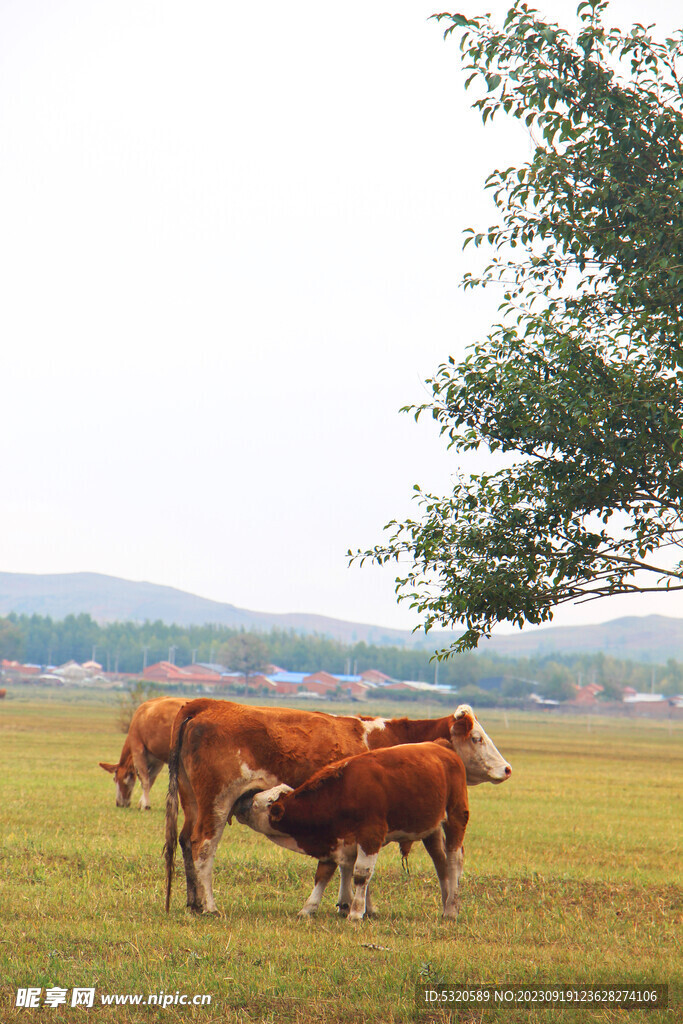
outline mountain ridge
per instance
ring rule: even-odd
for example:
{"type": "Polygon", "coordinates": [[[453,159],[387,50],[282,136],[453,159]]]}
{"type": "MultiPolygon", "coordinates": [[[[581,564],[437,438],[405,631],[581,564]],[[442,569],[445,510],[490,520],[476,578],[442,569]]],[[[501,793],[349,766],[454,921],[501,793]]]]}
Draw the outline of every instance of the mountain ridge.
{"type": "MultiPolygon", "coordinates": [[[[173,587],[90,572],[49,574],[0,573],[0,617],[11,613],[48,615],[58,620],[72,614],[86,613],[99,622],[160,620],[181,626],[216,624],[230,627],[267,631],[274,629],[330,636],[343,643],[352,644],[363,641],[374,645],[434,649],[448,644],[457,633],[432,631],[427,637],[422,633],[336,619],[310,613],[270,613],[253,611],[186,592],[173,587]]],[[[599,624],[576,626],[550,626],[535,630],[493,637],[480,643],[480,650],[486,654],[517,657],[601,652],[619,658],[662,663],[671,657],[683,660],[683,620],[659,615],[623,617],[599,624]]]]}
{"type": "Polygon", "coordinates": [[[206,598],[169,586],[89,572],[50,574],[29,574],[0,572],[0,617],[13,612],[20,614],[37,614],[61,619],[70,614],[88,613],[98,622],[130,621],[139,622],[159,620],[181,626],[214,624],[237,628],[264,630],[279,629],[328,635],[347,643],[364,642],[383,645],[416,646],[425,638],[409,631],[336,619],[310,613],[271,613],[254,611],[206,598]]]}
{"type": "Polygon", "coordinates": [[[577,653],[595,654],[600,652],[617,658],[660,663],[670,658],[683,659],[683,620],[656,614],[644,616],[625,616],[598,624],[574,626],[551,626],[531,631],[493,637],[480,643],[480,649],[487,653],[513,657],[563,655],[577,653]]]}

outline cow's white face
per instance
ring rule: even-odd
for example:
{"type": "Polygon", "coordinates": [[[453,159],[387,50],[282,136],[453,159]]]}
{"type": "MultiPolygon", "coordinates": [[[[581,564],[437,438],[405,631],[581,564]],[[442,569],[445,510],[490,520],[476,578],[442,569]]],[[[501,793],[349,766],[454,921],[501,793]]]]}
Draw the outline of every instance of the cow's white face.
{"type": "Polygon", "coordinates": [[[452,748],[461,758],[465,766],[468,787],[486,782],[498,784],[508,779],[511,774],[511,768],[479,723],[471,707],[463,704],[456,709],[450,731],[452,748]]]}

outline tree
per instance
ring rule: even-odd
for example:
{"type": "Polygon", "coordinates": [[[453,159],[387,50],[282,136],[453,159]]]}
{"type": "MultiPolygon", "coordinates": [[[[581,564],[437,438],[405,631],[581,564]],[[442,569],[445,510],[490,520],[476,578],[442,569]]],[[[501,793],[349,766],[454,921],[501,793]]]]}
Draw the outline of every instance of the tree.
{"type": "Polygon", "coordinates": [[[528,696],[535,689],[535,684],[525,679],[517,677],[511,677],[503,682],[501,686],[501,694],[506,697],[514,697],[523,698],[528,696]]]}
{"type": "Polygon", "coordinates": [[[160,695],[160,688],[158,684],[139,679],[131,682],[127,690],[118,697],[118,724],[121,732],[128,733],[133,715],[141,704],[160,695]]]}
{"type": "Polygon", "coordinates": [[[431,401],[405,411],[433,417],[450,450],[506,453],[507,468],[458,478],[452,494],[436,496],[415,488],[421,517],[388,524],[389,541],[351,557],[400,563],[396,592],[424,617],[425,628],[465,624],[465,632],[439,657],[471,648],[500,621],[539,623],[550,620],[556,605],[619,594],[683,589],[683,566],[670,555],[682,541],[683,453],[683,145],[683,94],[679,72],[683,47],[680,33],[660,43],[640,24],[627,34],[603,26],[604,0],[579,3],[577,36],[539,19],[536,11],[517,0],[500,30],[487,19],[442,13],[447,36],[459,33],[468,87],[481,87],[474,104],[487,124],[501,111],[526,123],[536,147],[525,165],[494,171],[487,180],[501,220],[482,232],[467,229],[464,245],[488,245],[494,253],[482,273],[465,275],[465,288],[501,288],[500,320],[458,365],[451,357],[429,381],[431,401]]]}
{"type": "Polygon", "coordinates": [[[657,688],[659,692],[669,695],[675,695],[683,692],[683,666],[673,658],[669,658],[666,663],[665,675],[658,683],[657,688]]]}
{"type": "Polygon", "coordinates": [[[550,661],[544,665],[540,673],[539,685],[538,689],[543,697],[560,701],[570,700],[576,693],[574,676],[568,667],[554,661],[550,661]]]}
{"type": "Polygon", "coordinates": [[[22,632],[17,623],[8,618],[0,618],[0,658],[12,661],[18,660],[22,658],[24,645],[22,632]]]}
{"type": "Polygon", "coordinates": [[[239,633],[228,640],[221,648],[219,652],[219,662],[234,671],[242,673],[245,679],[247,685],[250,675],[259,673],[265,670],[269,655],[267,644],[263,638],[253,634],[239,633]]]}

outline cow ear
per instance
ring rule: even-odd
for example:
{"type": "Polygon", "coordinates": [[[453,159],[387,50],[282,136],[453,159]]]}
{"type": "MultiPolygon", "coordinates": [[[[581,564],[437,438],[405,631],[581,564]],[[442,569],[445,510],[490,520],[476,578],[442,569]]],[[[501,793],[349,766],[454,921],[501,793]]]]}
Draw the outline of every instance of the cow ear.
{"type": "Polygon", "coordinates": [[[471,733],[474,727],[474,715],[471,709],[465,705],[461,705],[455,712],[450,731],[452,736],[462,739],[467,738],[471,733]]]}
{"type": "Polygon", "coordinates": [[[283,806],[279,802],[275,802],[270,809],[269,814],[271,822],[279,822],[284,815],[284,810],[283,806]]]}
{"type": "Polygon", "coordinates": [[[441,737],[431,741],[438,745],[447,749],[452,749],[450,741],[443,737],[441,737]]]}
{"type": "Polygon", "coordinates": [[[114,764],[110,764],[102,762],[99,762],[99,766],[106,771],[112,774],[115,773],[118,766],[114,764]]]}

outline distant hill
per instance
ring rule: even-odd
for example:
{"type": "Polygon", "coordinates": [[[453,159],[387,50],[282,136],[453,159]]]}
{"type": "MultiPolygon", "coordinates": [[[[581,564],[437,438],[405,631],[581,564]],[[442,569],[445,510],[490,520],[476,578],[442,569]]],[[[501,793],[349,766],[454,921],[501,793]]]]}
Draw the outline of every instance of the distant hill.
{"type": "Polygon", "coordinates": [[[425,643],[424,634],[344,621],[313,614],[298,613],[276,614],[252,611],[201,597],[174,588],[146,582],[137,582],[95,573],[37,574],[0,573],[0,617],[11,612],[42,615],[61,620],[69,614],[87,613],[98,622],[161,620],[167,624],[192,625],[217,624],[230,627],[268,631],[274,628],[301,633],[314,633],[332,637],[345,643],[363,642],[379,645],[412,646],[425,643]]]}
{"type": "Polygon", "coordinates": [[[480,643],[480,649],[485,653],[516,657],[540,655],[547,656],[556,653],[593,653],[602,652],[618,658],[664,664],[668,658],[683,660],[683,620],[657,615],[618,618],[602,624],[565,627],[551,627],[499,637],[480,643]]]}
{"type": "MultiPolygon", "coordinates": [[[[98,622],[161,620],[166,623],[184,626],[213,623],[230,627],[268,631],[274,628],[306,634],[316,633],[350,644],[363,641],[369,644],[435,648],[449,643],[455,633],[416,633],[302,613],[276,614],[253,611],[204,598],[174,588],[146,582],[135,582],[96,573],[34,574],[0,573],[0,617],[11,612],[41,615],[61,619],[70,614],[88,613],[98,622]]],[[[683,660],[683,620],[653,615],[644,617],[627,617],[596,625],[569,627],[551,627],[494,638],[479,645],[483,653],[515,657],[601,651],[619,658],[661,663],[672,657],[683,660]]]]}

